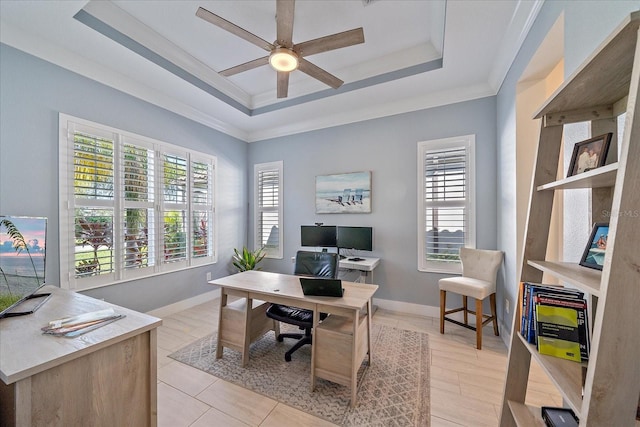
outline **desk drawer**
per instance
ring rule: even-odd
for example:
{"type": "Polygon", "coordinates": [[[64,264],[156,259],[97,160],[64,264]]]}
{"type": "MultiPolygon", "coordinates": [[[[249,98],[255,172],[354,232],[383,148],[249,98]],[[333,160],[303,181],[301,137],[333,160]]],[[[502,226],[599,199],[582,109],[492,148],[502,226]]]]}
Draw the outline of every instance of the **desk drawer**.
{"type": "Polygon", "coordinates": [[[315,362],[315,376],[341,384],[349,386],[367,352],[368,344],[367,315],[360,316],[358,323],[355,366],[353,364],[354,339],[353,334],[353,323],[350,318],[341,316],[331,315],[314,330],[315,362]]]}

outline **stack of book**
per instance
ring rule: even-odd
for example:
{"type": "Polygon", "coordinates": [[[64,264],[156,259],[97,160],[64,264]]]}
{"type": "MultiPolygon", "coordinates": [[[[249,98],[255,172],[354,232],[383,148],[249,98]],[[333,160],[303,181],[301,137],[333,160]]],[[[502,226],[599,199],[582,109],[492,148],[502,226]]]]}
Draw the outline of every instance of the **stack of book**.
{"type": "Polygon", "coordinates": [[[582,291],[560,286],[521,282],[520,287],[520,302],[519,306],[521,323],[520,330],[521,335],[530,343],[536,345],[539,352],[545,354],[579,362],[586,362],[589,357],[590,344],[587,307],[587,302],[582,291]]]}
{"type": "Polygon", "coordinates": [[[56,336],[75,337],[125,317],[124,315],[115,313],[114,309],[110,308],[109,309],[101,310],[50,321],[47,326],[41,328],[43,334],[47,334],[56,336]]]}

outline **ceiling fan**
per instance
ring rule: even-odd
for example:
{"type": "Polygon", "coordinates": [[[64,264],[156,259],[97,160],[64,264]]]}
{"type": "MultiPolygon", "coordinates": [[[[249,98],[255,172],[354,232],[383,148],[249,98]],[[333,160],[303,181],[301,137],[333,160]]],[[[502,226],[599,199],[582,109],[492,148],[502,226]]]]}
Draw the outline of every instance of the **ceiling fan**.
{"type": "Polygon", "coordinates": [[[270,64],[277,72],[277,98],[287,98],[288,92],[289,73],[297,69],[335,89],[341,86],[344,82],[335,76],[308,61],[304,57],[354,45],[364,43],[363,27],[295,44],[292,41],[295,0],[276,0],[276,15],[277,39],[274,43],[270,43],[242,28],[199,6],[195,15],[269,52],[269,55],[224,70],[218,73],[226,77],[256,68],[263,65],[270,64]]]}

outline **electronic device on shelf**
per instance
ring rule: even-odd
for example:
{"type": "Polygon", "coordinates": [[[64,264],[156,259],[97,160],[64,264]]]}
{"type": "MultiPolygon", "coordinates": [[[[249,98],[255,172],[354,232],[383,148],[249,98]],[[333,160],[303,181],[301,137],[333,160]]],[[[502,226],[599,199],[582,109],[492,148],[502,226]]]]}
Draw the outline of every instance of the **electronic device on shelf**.
{"type": "Polygon", "coordinates": [[[30,314],[37,310],[48,298],[51,294],[38,292],[45,283],[45,263],[47,218],[43,217],[10,216],[0,215],[0,318],[30,314]]]}
{"type": "Polygon", "coordinates": [[[543,406],[541,409],[542,417],[547,427],[578,427],[579,421],[575,414],[571,409],[567,408],[553,407],[549,407],[543,406]]]}

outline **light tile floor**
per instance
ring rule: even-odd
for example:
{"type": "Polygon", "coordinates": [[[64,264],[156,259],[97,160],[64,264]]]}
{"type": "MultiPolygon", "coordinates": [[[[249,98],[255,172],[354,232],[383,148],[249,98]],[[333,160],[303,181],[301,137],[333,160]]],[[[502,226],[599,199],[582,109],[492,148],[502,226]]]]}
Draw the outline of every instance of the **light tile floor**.
{"type": "MultiPolygon", "coordinates": [[[[232,427],[261,426],[296,427],[333,426],[333,424],[170,359],[169,354],[217,329],[219,300],[214,300],[163,318],[163,324],[158,330],[158,425],[162,427],[190,426],[194,427],[227,426],[232,427]]],[[[431,427],[467,426],[497,426],[500,410],[507,358],[507,350],[501,339],[493,335],[490,325],[486,326],[483,338],[483,349],[479,351],[475,349],[475,332],[452,324],[447,324],[445,334],[439,334],[439,319],[406,315],[378,309],[373,316],[374,323],[428,333],[431,359],[430,373],[431,427]]],[[[532,364],[526,402],[535,405],[561,405],[561,397],[555,388],[538,367],[532,364]]]]}

